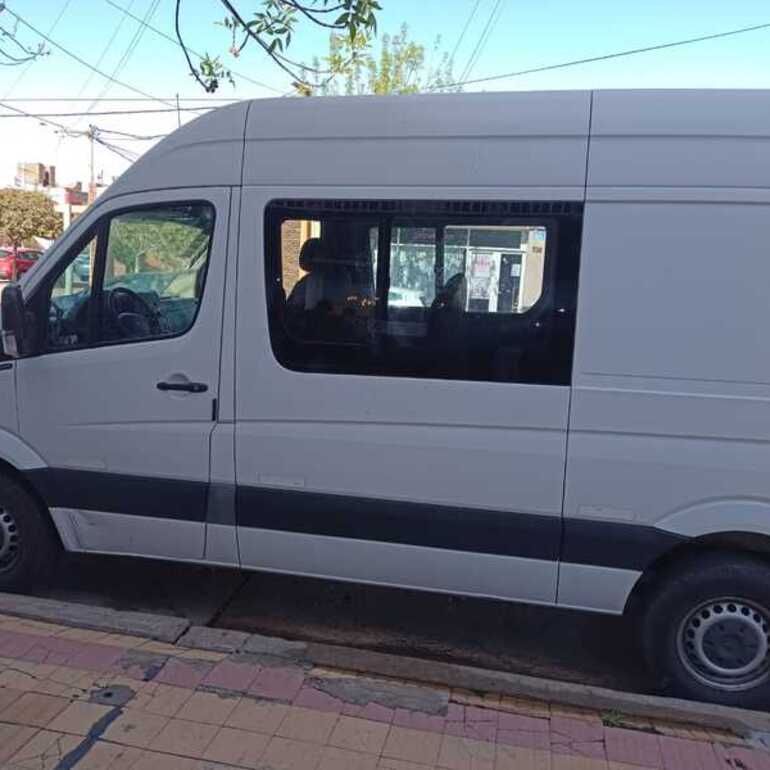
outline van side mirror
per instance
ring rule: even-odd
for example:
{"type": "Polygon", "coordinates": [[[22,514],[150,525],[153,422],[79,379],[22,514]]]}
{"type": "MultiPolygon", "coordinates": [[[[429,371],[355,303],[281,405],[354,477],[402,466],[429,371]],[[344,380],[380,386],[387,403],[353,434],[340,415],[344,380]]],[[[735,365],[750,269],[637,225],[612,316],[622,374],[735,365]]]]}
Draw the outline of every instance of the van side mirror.
{"type": "Polygon", "coordinates": [[[24,352],[25,348],[24,344],[25,310],[21,289],[17,283],[11,282],[4,288],[0,305],[2,313],[2,345],[4,353],[13,358],[19,358],[24,352]]]}

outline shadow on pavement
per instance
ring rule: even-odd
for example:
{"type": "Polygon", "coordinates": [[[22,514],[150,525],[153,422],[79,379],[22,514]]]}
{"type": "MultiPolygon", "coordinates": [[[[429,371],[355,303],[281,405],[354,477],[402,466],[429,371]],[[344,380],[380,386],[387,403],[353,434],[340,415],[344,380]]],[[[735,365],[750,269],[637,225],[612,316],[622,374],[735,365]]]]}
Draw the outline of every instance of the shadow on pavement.
{"type": "Polygon", "coordinates": [[[193,623],[415,656],[619,689],[649,692],[649,679],[643,667],[632,624],[623,618],[493,601],[311,579],[115,557],[68,557],[63,563],[51,588],[42,594],[48,597],[116,608],[176,615],[190,619],[193,623]]]}

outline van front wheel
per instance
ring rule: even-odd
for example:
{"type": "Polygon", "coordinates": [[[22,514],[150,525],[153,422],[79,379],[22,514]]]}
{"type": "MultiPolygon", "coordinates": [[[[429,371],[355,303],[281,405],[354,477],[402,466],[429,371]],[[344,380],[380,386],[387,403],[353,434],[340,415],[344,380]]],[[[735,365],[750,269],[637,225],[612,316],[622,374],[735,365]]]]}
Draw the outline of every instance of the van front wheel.
{"type": "Polygon", "coordinates": [[[758,558],[714,553],[702,556],[668,578],[648,606],[644,621],[644,646],[647,660],[667,690],[680,697],[746,707],[758,707],[770,703],[770,566],[758,558]]]}
{"type": "Polygon", "coordinates": [[[60,551],[51,523],[46,520],[47,513],[21,485],[12,479],[0,477],[0,591],[21,589],[44,581],[52,571],[60,551]]]}

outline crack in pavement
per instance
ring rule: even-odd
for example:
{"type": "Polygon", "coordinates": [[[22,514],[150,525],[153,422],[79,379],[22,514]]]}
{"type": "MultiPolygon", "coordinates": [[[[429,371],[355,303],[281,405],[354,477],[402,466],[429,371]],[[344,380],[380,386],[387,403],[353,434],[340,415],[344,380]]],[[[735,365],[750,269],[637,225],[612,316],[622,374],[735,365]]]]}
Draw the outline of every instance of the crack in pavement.
{"type": "Polygon", "coordinates": [[[123,707],[115,707],[108,712],[93,724],[84,740],[68,753],[62,757],[53,770],[70,770],[83,759],[106,730],[123,712],[123,707]]]}
{"type": "Polygon", "coordinates": [[[398,684],[357,677],[325,679],[315,677],[307,681],[314,687],[347,703],[364,706],[372,703],[391,708],[401,708],[433,715],[441,715],[446,713],[449,701],[449,693],[399,682],[398,684]]]}

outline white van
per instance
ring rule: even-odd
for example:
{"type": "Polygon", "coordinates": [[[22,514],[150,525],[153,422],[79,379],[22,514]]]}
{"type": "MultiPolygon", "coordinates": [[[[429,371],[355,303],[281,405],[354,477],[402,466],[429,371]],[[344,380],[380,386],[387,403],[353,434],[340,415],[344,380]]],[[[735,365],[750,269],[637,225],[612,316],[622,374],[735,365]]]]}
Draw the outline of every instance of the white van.
{"type": "Polygon", "coordinates": [[[0,363],[0,588],[14,587],[40,577],[58,550],[125,554],[290,573],[642,616],[645,651],[662,683],[684,696],[750,706],[770,701],[770,331],[770,92],[643,91],[526,93],[254,101],[216,110],[173,133],[126,172],[3,299],[4,362],[0,363]]]}

